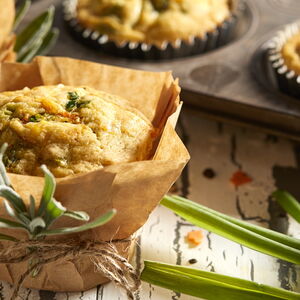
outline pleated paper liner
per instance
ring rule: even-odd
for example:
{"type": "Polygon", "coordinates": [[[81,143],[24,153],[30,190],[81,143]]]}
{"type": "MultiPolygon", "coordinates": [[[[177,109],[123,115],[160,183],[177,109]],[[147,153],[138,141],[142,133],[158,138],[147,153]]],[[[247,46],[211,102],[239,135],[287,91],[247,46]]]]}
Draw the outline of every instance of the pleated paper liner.
{"type": "Polygon", "coordinates": [[[178,39],[175,43],[173,43],[166,41],[159,47],[155,45],[127,41],[121,44],[118,44],[113,41],[106,35],[102,35],[97,31],[83,27],[76,18],[77,13],[76,12],[77,0],[66,0],[63,2],[64,12],[64,18],[71,32],[79,41],[91,47],[112,55],[133,59],[150,60],[172,59],[202,54],[220,47],[232,41],[237,24],[243,8],[243,1],[239,0],[232,0],[232,15],[213,31],[208,33],[202,37],[192,37],[187,41],[178,39]]]}
{"type": "MultiPolygon", "coordinates": [[[[128,258],[128,239],[145,224],[150,214],[180,175],[189,158],[187,150],[174,129],[182,106],[179,96],[180,90],[178,83],[169,72],[154,73],[121,68],[68,58],[56,57],[37,57],[29,64],[13,63],[0,63],[0,91],[9,91],[44,85],[55,85],[60,83],[73,86],[87,86],[113,94],[126,99],[147,118],[160,133],[153,146],[153,156],[147,160],[109,165],[91,172],[56,179],[56,184],[55,198],[65,206],[72,210],[86,211],[92,220],[113,208],[117,210],[116,216],[106,225],[71,236],[75,241],[109,242],[113,240],[125,240],[121,244],[115,243],[121,255],[128,258]]],[[[44,266],[37,277],[28,277],[24,283],[23,287],[56,291],[70,292],[87,290],[107,281],[101,274],[97,273],[92,259],[88,256],[71,258],[65,258],[48,264],[44,266]]],[[[9,174],[10,179],[16,191],[26,200],[32,194],[39,205],[44,183],[44,177],[9,174]]],[[[0,264],[0,281],[6,281],[12,284],[16,284],[20,276],[28,267],[28,262],[24,262],[14,264],[0,264]]],[[[53,229],[57,228],[79,226],[79,221],[61,218],[55,224],[53,229]]],[[[24,231],[10,229],[10,235],[24,241],[27,237],[24,231]]],[[[3,201],[0,201],[0,218],[8,218],[3,201]]],[[[54,241],[64,243],[69,238],[65,236],[54,236],[54,241]]],[[[12,243],[6,241],[0,241],[0,248],[5,249],[12,243]]],[[[5,229],[0,229],[0,233],[6,234],[5,229]]]]}
{"type": "Polygon", "coordinates": [[[288,68],[281,53],[282,48],[287,41],[296,34],[300,34],[300,22],[296,22],[286,26],[283,30],[279,31],[270,41],[267,48],[267,61],[271,70],[276,79],[278,86],[279,90],[289,95],[300,99],[300,76],[294,71],[288,68]]]}

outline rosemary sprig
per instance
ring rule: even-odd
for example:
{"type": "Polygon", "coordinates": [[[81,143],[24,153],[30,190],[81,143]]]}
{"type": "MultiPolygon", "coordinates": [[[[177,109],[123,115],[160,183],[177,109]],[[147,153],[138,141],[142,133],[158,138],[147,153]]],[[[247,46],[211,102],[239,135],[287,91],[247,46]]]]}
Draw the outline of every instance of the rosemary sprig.
{"type": "Polygon", "coordinates": [[[55,45],[59,35],[59,31],[57,28],[53,28],[52,30],[48,32],[48,33],[43,40],[43,41],[40,47],[35,51],[34,56],[37,55],[45,55],[49,53],[50,51],[54,46],[55,45]]]}
{"type": "Polygon", "coordinates": [[[172,210],[177,214],[193,224],[199,226],[217,234],[255,250],[296,264],[300,264],[300,243],[299,239],[289,237],[271,230],[256,226],[222,214],[196,203],[181,197],[175,196],[165,196],[161,202],[161,204],[172,210]]]}
{"type": "Polygon", "coordinates": [[[18,8],[16,12],[16,14],[14,24],[14,28],[12,29],[16,30],[22,20],[28,11],[31,5],[31,0],[25,0],[18,8]]]}
{"type": "MultiPolygon", "coordinates": [[[[25,63],[30,61],[34,56],[47,54],[55,44],[58,37],[59,32],[57,28],[52,29],[54,17],[55,10],[54,6],[50,6],[47,11],[46,11],[37,17],[29,24],[18,34],[14,50],[17,54],[17,61],[25,63]]],[[[22,20],[31,5],[31,1],[25,0],[22,4],[17,11],[15,20],[14,29],[15,30],[22,20]]]]}
{"type": "MultiPolygon", "coordinates": [[[[117,211],[113,209],[95,220],[80,226],[67,228],[50,229],[51,227],[57,220],[63,216],[68,217],[82,221],[89,222],[89,217],[87,213],[80,211],[71,211],[66,208],[59,202],[54,199],[54,194],[56,186],[55,178],[45,165],[41,167],[45,176],[45,183],[39,207],[36,207],[36,202],[33,196],[30,196],[30,203],[29,207],[26,207],[25,203],[21,197],[13,188],[7,175],[5,167],[3,163],[3,157],[7,148],[7,144],[3,144],[0,150],[0,197],[4,198],[4,205],[8,214],[13,220],[9,220],[4,218],[0,218],[0,228],[25,230],[28,234],[29,238],[33,240],[43,238],[50,235],[56,235],[76,233],[84,231],[103,225],[111,220],[117,211]]],[[[0,240],[18,241],[15,237],[8,235],[0,234],[0,240]]]]}

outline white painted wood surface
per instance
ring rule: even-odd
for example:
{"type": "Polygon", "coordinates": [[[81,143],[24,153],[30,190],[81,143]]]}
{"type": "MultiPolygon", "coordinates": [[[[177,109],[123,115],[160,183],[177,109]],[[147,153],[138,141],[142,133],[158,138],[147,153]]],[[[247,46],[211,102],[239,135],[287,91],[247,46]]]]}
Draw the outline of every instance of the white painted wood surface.
{"type": "MultiPolygon", "coordinates": [[[[192,157],[191,162],[172,190],[195,201],[236,217],[242,217],[260,225],[268,227],[276,221],[276,216],[270,216],[270,195],[276,188],[277,181],[274,177],[274,168],[281,168],[283,173],[288,170],[297,172],[298,167],[295,152],[295,145],[289,141],[268,136],[262,133],[217,123],[213,121],[201,119],[197,113],[188,110],[184,110],[178,129],[189,149],[192,157]],[[231,175],[240,168],[254,178],[252,182],[236,189],[229,181],[231,175]],[[212,168],[216,173],[216,178],[208,179],[201,174],[205,168],[212,168]]],[[[135,256],[131,262],[141,271],[145,259],[193,267],[251,280],[261,283],[300,291],[300,268],[254,251],[213,234],[205,232],[204,242],[198,247],[190,248],[185,239],[187,232],[197,228],[187,223],[164,207],[158,207],[153,213],[145,226],[141,230],[137,243],[135,256]],[[190,259],[196,259],[197,263],[193,265],[188,264],[190,259]]],[[[111,283],[83,293],[63,293],[41,292],[23,289],[20,295],[20,299],[33,300],[37,299],[46,300],[123,300],[127,299],[124,292],[111,283]]],[[[143,300],[191,300],[195,298],[170,291],[144,283],[138,299],[143,300]]],[[[10,286],[5,283],[0,283],[0,299],[8,299],[11,292],[10,286]]],[[[289,233],[300,237],[300,226],[289,219],[289,233]]],[[[285,178],[289,183],[292,178],[285,178]]]]}

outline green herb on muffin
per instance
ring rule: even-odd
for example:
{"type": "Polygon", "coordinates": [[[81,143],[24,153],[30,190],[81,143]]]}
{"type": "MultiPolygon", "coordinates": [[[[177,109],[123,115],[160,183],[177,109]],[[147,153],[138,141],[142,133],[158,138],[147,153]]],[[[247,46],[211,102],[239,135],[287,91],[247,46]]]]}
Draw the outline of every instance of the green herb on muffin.
{"type": "Polygon", "coordinates": [[[87,106],[86,105],[90,103],[90,101],[80,100],[80,96],[75,92],[68,92],[68,98],[69,100],[66,105],[66,110],[70,112],[76,109],[82,108],[87,106]]]}
{"type": "Polygon", "coordinates": [[[43,118],[44,117],[40,114],[35,114],[37,115],[34,115],[29,118],[29,122],[40,122],[43,118]]]}

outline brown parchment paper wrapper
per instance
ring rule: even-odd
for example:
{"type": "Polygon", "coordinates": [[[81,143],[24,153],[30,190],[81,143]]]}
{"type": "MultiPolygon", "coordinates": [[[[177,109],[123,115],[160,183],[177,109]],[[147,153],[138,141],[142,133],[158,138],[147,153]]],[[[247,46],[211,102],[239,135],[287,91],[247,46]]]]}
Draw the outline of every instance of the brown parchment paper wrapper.
{"type": "MultiPolygon", "coordinates": [[[[68,208],[74,210],[85,210],[93,219],[111,208],[117,209],[117,214],[112,221],[102,227],[75,235],[78,240],[110,241],[112,239],[126,239],[133,235],[147,220],[150,214],[181,173],[189,158],[189,154],[174,129],[180,110],[181,105],[179,99],[180,88],[169,72],[156,73],[120,68],[67,58],[47,57],[37,57],[31,64],[5,63],[1,65],[0,74],[0,91],[21,89],[26,86],[30,87],[63,83],[67,85],[85,85],[126,98],[150,120],[156,128],[161,129],[161,134],[153,150],[153,156],[151,160],[112,165],[89,173],[58,179],[55,198],[68,208]]],[[[95,272],[92,262],[88,259],[75,259],[73,260],[62,260],[46,265],[37,278],[30,278],[25,281],[24,287],[57,291],[81,291],[86,290],[106,281],[103,277],[95,272]]],[[[27,200],[32,193],[38,200],[43,188],[43,178],[10,174],[13,185],[20,194],[27,200]]],[[[27,269],[27,263],[12,265],[0,265],[0,279],[14,284],[21,273],[27,269]]],[[[55,225],[55,227],[80,225],[78,221],[62,217],[55,225]]],[[[124,256],[128,256],[128,244],[119,246],[119,250],[124,256]]],[[[13,234],[20,238],[26,238],[25,233],[11,230],[9,234],[13,234]]],[[[3,204],[0,199],[0,217],[7,217],[3,204]]],[[[67,237],[63,236],[55,239],[63,239],[67,237]]]]}
{"type": "Polygon", "coordinates": [[[16,55],[14,51],[13,51],[15,43],[15,36],[12,32],[15,16],[15,0],[0,0],[0,62],[12,62],[16,60],[16,55]]]}

